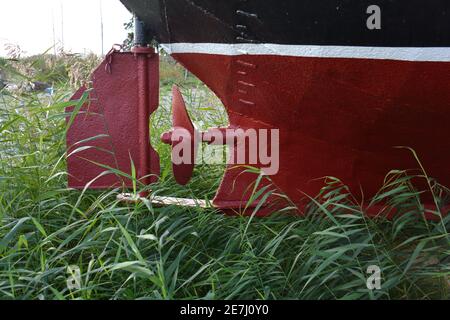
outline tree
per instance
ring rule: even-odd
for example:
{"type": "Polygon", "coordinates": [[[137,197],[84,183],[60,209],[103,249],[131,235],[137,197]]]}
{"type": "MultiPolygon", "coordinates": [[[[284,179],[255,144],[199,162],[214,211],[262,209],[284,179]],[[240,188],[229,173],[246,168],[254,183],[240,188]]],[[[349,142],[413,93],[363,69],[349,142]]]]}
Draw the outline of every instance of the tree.
{"type": "Polygon", "coordinates": [[[123,45],[124,49],[128,49],[129,50],[133,46],[134,38],[134,20],[132,17],[131,20],[128,22],[123,24],[126,31],[128,31],[127,38],[123,41],[123,45]]]}

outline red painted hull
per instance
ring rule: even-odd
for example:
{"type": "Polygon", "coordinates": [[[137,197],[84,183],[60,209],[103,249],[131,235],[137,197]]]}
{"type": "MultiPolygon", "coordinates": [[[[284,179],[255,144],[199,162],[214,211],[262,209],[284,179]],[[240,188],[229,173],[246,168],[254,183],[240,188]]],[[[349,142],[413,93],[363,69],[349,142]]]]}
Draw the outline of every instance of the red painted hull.
{"type": "MultiPolygon", "coordinates": [[[[429,176],[436,178],[442,185],[450,185],[450,128],[450,62],[417,62],[363,59],[312,58],[259,55],[232,56],[190,53],[172,55],[212,89],[223,102],[228,112],[231,126],[280,129],[280,171],[272,179],[279,189],[288,195],[300,207],[306,194],[315,197],[323,186],[323,177],[330,176],[341,179],[359,199],[370,199],[379,191],[387,174],[393,169],[410,170],[414,174],[420,166],[410,151],[394,147],[410,147],[416,151],[429,176]]],[[[426,187],[425,181],[417,181],[417,187],[422,190],[426,187]]],[[[236,201],[242,200],[236,194],[236,201]]],[[[425,196],[425,201],[432,202],[425,196]]]]}

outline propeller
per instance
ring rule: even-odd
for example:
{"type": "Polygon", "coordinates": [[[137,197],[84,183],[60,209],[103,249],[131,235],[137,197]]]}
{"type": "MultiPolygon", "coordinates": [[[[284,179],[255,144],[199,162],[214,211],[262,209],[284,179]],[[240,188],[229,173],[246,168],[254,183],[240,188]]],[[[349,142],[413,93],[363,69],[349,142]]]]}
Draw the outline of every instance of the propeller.
{"type": "Polygon", "coordinates": [[[170,131],[163,134],[160,140],[164,143],[172,146],[172,166],[174,177],[178,184],[183,185],[187,185],[192,178],[195,165],[195,161],[197,156],[198,146],[201,141],[201,135],[195,128],[188,114],[185,102],[179,89],[175,84],[172,89],[172,115],[173,129],[170,131]]]}

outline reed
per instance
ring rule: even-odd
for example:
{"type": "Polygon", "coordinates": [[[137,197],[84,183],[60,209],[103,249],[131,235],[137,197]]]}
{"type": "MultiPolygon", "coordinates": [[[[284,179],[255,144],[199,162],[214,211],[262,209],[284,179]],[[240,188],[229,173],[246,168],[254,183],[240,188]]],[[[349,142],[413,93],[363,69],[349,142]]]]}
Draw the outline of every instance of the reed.
{"type": "MultiPolygon", "coordinates": [[[[69,78],[65,75],[56,82],[56,94],[50,97],[42,94],[0,91],[0,299],[304,299],[448,299],[450,266],[449,217],[431,223],[423,219],[423,209],[409,183],[410,177],[402,171],[393,171],[378,196],[381,200],[388,197],[393,204],[411,213],[390,221],[382,219],[369,220],[354,202],[340,181],[329,178],[321,196],[325,203],[312,202],[307,217],[294,217],[281,213],[268,218],[226,217],[211,209],[169,207],[156,209],[148,202],[133,204],[118,203],[116,197],[122,190],[77,192],[66,188],[65,147],[66,115],[64,109],[71,91],[69,78]],[[375,264],[382,269],[382,289],[373,291],[367,288],[367,267],[375,264]],[[67,288],[68,266],[77,266],[81,273],[80,289],[67,288]]],[[[179,188],[170,175],[169,149],[155,139],[153,143],[161,154],[162,166],[161,182],[151,187],[156,194],[205,199],[212,197],[219,183],[224,167],[198,168],[191,184],[186,188],[179,188]]],[[[202,118],[205,127],[227,123],[224,110],[206,88],[196,82],[184,83],[184,92],[194,119],[202,118]]],[[[170,127],[169,104],[169,87],[162,87],[161,108],[152,118],[154,137],[170,127]]],[[[20,76],[27,79],[44,77],[38,63],[20,62],[35,71],[20,76]]],[[[18,67],[2,60],[4,70],[8,63],[8,73],[19,75],[18,67]]],[[[164,78],[165,84],[181,78],[177,75],[164,78]]],[[[441,199],[445,193],[435,195],[441,199]]]]}

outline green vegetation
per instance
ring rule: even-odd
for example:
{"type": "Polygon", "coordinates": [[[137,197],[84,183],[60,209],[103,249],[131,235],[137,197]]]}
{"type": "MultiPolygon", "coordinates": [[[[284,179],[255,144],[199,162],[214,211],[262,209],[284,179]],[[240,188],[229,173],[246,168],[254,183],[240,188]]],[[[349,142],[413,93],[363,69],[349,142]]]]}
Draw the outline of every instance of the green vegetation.
{"type": "MultiPolygon", "coordinates": [[[[377,299],[449,299],[450,252],[449,239],[450,218],[441,216],[434,222],[424,221],[422,207],[410,185],[410,178],[404,172],[393,171],[386,180],[386,185],[380,192],[377,200],[388,200],[406,214],[392,221],[367,219],[352,201],[344,186],[330,178],[322,194],[323,204],[312,203],[306,218],[289,216],[282,213],[263,219],[244,217],[227,217],[217,212],[199,208],[185,209],[173,207],[156,208],[147,202],[126,205],[117,201],[116,196],[123,191],[83,192],[68,190],[66,186],[65,147],[65,108],[73,88],[80,84],[98,60],[94,56],[87,59],[74,56],[55,59],[47,55],[18,61],[0,60],[0,67],[9,79],[16,81],[38,80],[51,82],[56,88],[54,97],[20,90],[10,92],[4,89],[0,91],[0,299],[377,299]],[[373,264],[382,269],[382,290],[369,291],[366,286],[367,268],[373,264]],[[81,272],[81,289],[68,290],[68,266],[77,266],[81,272]],[[73,70],[78,63],[79,73],[73,70]]],[[[170,127],[170,86],[174,81],[181,84],[195,121],[205,127],[224,125],[227,121],[223,108],[207,89],[172,62],[164,60],[162,67],[161,107],[152,121],[154,143],[161,155],[162,169],[161,183],[150,187],[156,194],[207,199],[214,195],[223,171],[223,167],[198,168],[189,188],[181,188],[174,183],[170,169],[169,149],[158,142],[159,134],[170,127]]],[[[433,183],[437,202],[445,202],[447,190],[433,183]]]]}

